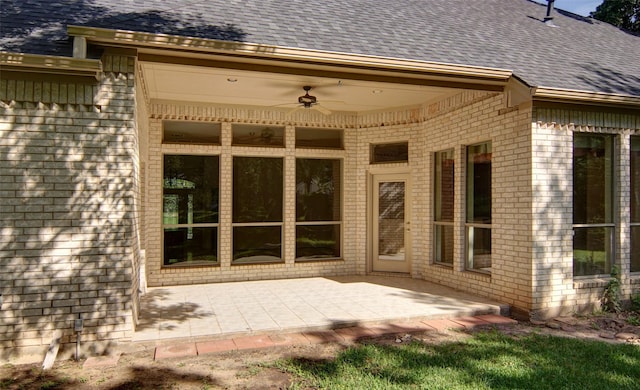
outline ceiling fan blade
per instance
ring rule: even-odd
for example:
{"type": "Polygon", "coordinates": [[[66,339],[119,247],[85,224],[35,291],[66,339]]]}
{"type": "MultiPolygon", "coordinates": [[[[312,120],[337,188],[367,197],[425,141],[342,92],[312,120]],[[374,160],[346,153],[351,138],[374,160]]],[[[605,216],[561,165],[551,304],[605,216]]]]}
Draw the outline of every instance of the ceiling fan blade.
{"type": "Polygon", "coordinates": [[[303,107],[305,106],[299,106],[290,110],[286,113],[286,117],[290,117],[296,112],[300,110],[306,109],[303,107]]]}
{"type": "Polygon", "coordinates": [[[333,113],[332,112],[326,108],[318,104],[316,104],[311,107],[311,108],[316,110],[320,112],[325,115],[329,115],[333,113]]]}

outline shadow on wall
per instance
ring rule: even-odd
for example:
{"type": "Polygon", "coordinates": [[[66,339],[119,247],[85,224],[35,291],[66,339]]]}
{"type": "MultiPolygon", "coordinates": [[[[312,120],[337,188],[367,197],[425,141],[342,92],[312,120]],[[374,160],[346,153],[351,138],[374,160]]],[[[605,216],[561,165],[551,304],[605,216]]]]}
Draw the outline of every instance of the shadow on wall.
{"type": "Polygon", "coordinates": [[[572,204],[573,195],[572,190],[572,160],[563,154],[562,145],[551,143],[535,146],[533,155],[541,157],[540,163],[546,165],[545,175],[541,175],[533,182],[533,215],[534,221],[532,234],[533,240],[533,279],[538,285],[533,287],[534,295],[534,301],[538,303],[531,314],[533,318],[561,315],[574,308],[570,302],[576,298],[568,294],[566,288],[568,283],[572,284],[572,263],[566,264],[564,259],[567,254],[565,249],[571,250],[571,246],[566,249],[567,241],[571,242],[573,233],[571,221],[567,225],[566,218],[566,204],[572,204]],[[540,307],[540,303],[549,305],[549,307],[540,307]],[[562,299],[557,300],[560,294],[562,299]]]}
{"type": "Polygon", "coordinates": [[[129,30],[232,41],[244,41],[246,34],[232,24],[212,25],[199,14],[196,6],[192,10],[170,9],[169,3],[161,2],[158,10],[140,6],[140,2],[121,2],[117,5],[96,5],[94,0],[64,1],[47,1],[3,0],[0,9],[0,51],[71,56],[72,49],[71,42],[66,33],[67,25],[77,25],[113,29],[129,30]],[[28,21],[25,17],[28,12],[28,21]]]}

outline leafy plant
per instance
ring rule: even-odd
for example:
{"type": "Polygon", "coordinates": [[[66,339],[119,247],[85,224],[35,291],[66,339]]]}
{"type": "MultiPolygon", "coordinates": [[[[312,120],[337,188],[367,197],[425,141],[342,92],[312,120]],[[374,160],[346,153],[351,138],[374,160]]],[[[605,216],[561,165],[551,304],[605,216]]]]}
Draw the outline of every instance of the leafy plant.
{"type": "Polygon", "coordinates": [[[631,310],[635,312],[640,313],[640,292],[637,293],[631,296],[631,310]]]}
{"type": "Polygon", "coordinates": [[[619,270],[617,266],[613,266],[610,275],[611,277],[604,289],[602,299],[601,298],[602,309],[606,311],[618,313],[622,311],[621,294],[621,285],[620,274],[619,270]]]}
{"type": "Polygon", "coordinates": [[[627,318],[627,322],[629,325],[636,326],[640,326],[640,317],[633,315],[632,315],[627,318]]]}

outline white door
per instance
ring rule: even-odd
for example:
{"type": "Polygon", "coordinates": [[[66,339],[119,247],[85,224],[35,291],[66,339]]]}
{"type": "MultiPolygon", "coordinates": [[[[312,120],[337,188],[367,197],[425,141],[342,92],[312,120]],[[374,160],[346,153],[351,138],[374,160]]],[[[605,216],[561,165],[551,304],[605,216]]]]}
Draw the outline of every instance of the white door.
{"type": "Polygon", "coordinates": [[[371,217],[372,257],[372,271],[395,272],[409,273],[411,264],[410,245],[410,203],[407,199],[406,194],[410,194],[409,174],[403,173],[401,174],[376,174],[372,176],[372,203],[371,217]]]}

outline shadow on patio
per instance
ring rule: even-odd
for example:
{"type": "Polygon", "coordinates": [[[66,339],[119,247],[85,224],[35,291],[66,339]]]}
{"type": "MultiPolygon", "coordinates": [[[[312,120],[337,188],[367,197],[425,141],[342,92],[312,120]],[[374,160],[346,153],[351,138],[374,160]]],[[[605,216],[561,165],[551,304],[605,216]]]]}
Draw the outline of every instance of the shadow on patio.
{"type": "Polygon", "coordinates": [[[382,276],[348,276],[350,277],[310,278],[238,282],[153,288],[143,297],[139,325],[133,339],[137,341],[163,340],[176,338],[227,337],[244,334],[308,331],[341,328],[365,324],[383,324],[395,321],[418,319],[437,319],[486,314],[503,314],[509,309],[506,305],[425,281],[407,278],[382,276]]]}

